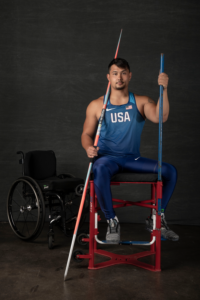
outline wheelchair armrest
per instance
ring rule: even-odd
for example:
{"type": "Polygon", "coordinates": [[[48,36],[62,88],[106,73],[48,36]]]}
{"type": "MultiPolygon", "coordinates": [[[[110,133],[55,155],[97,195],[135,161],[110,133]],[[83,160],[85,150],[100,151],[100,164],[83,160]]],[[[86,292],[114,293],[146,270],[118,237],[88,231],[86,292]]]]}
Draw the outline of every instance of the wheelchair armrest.
{"type": "Polygon", "coordinates": [[[57,177],[61,179],[70,178],[75,178],[75,176],[71,174],[67,173],[68,174],[61,174],[57,176],[57,177]]]}

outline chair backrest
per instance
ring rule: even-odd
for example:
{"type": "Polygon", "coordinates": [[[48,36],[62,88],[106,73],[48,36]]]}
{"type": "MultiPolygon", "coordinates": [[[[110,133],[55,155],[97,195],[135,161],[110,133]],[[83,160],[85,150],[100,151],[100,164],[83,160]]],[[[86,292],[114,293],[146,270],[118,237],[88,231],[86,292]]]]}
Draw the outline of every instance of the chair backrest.
{"type": "Polygon", "coordinates": [[[32,177],[33,179],[40,180],[47,179],[45,178],[56,176],[56,159],[55,154],[52,150],[46,151],[37,150],[35,151],[28,152],[25,154],[24,165],[24,175],[32,177]]]}

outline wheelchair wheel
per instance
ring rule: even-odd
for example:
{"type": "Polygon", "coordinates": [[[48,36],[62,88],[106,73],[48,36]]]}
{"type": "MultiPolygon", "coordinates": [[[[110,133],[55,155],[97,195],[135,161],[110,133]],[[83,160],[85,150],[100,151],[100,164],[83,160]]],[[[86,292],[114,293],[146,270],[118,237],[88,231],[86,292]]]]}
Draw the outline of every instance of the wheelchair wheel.
{"type": "Polygon", "coordinates": [[[77,196],[82,196],[84,188],[84,184],[80,184],[76,187],[75,192],[77,196]]]}
{"type": "Polygon", "coordinates": [[[41,191],[39,186],[32,178],[24,176],[16,180],[12,185],[10,190],[8,194],[7,203],[7,216],[11,227],[13,231],[20,239],[28,241],[34,240],[38,237],[42,230],[44,225],[45,217],[45,205],[43,195],[41,191]]]}
{"type": "Polygon", "coordinates": [[[84,246],[88,245],[88,242],[82,241],[83,238],[89,238],[89,234],[85,233],[80,233],[77,237],[77,241],[79,245],[84,246]]]}
{"type": "Polygon", "coordinates": [[[75,262],[80,263],[85,259],[81,258],[77,257],[77,255],[83,255],[84,253],[80,250],[75,250],[72,254],[72,258],[75,262]]]}

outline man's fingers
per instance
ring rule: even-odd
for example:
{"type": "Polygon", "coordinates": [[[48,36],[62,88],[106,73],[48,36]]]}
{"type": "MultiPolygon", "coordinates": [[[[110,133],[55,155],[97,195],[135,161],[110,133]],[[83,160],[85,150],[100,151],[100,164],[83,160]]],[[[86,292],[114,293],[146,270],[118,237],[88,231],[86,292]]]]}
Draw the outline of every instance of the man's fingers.
{"type": "Polygon", "coordinates": [[[99,153],[95,150],[93,151],[91,151],[90,154],[97,155],[99,153]]]}
{"type": "Polygon", "coordinates": [[[158,80],[158,85],[161,85],[165,88],[167,88],[169,80],[169,78],[167,74],[165,73],[161,73],[160,75],[159,73],[158,80]]]}
{"type": "Polygon", "coordinates": [[[99,155],[98,154],[99,147],[96,148],[92,146],[90,146],[87,151],[87,154],[89,158],[92,158],[99,155]]]}

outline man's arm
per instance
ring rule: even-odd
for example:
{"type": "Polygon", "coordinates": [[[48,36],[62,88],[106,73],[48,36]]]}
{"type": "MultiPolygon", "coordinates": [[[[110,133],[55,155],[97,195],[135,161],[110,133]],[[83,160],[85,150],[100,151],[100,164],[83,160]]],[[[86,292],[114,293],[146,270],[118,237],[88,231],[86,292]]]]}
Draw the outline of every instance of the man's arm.
{"type": "MultiPolygon", "coordinates": [[[[144,103],[144,114],[146,117],[146,118],[155,123],[159,123],[159,99],[156,106],[155,102],[150,98],[146,97],[145,96],[144,103]]],[[[163,85],[164,89],[163,90],[163,122],[166,122],[168,118],[169,112],[169,104],[167,91],[168,81],[169,79],[167,74],[163,73],[160,73],[158,77],[158,83],[159,85],[163,85]]]]}
{"type": "Polygon", "coordinates": [[[95,100],[91,102],[87,108],[86,113],[86,118],[83,127],[83,132],[81,138],[82,145],[84,149],[85,149],[88,156],[88,157],[93,158],[94,156],[98,156],[98,152],[99,148],[98,147],[96,148],[93,147],[94,143],[94,139],[98,122],[98,120],[96,114],[98,107],[97,100],[95,100]]]}

